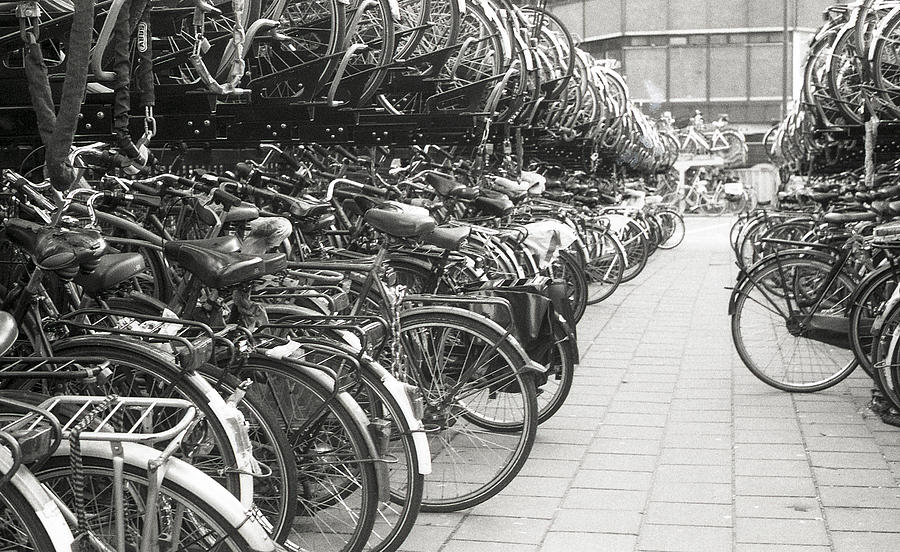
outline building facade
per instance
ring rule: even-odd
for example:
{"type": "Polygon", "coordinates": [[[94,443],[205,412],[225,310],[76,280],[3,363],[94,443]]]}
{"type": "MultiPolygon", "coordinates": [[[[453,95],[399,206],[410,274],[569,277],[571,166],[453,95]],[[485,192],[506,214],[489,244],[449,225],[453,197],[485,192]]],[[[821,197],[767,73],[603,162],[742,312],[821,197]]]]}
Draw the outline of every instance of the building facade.
{"type": "Polygon", "coordinates": [[[677,119],[684,119],[700,108],[708,122],[723,113],[749,134],[757,134],[781,118],[784,105],[797,95],[802,82],[802,66],[809,37],[820,26],[824,9],[840,1],[833,0],[548,0],[548,7],[564,21],[582,47],[596,57],[616,59],[628,82],[632,98],[650,115],[670,110],[677,119]]]}

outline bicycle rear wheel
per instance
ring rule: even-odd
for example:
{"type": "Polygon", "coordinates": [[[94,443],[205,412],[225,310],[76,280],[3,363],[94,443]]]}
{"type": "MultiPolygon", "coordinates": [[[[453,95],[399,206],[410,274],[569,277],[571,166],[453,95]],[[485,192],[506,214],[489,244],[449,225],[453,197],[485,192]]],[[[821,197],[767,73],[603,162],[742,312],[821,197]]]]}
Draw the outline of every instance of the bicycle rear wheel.
{"type": "Polygon", "coordinates": [[[472,317],[446,310],[422,309],[401,314],[401,339],[404,362],[414,383],[420,388],[426,403],[424,421],[426,425],[432,457],[432,473],[426,477],[422,511],[447,512],[470,508],[491,498],[508,485],[522,468],[533,445],[537,430],[538,410],[533,376],[522,367],[527,362],[495,328],[472,317]]]}
{"type": "Polygon", "coordinates": [[[358,405],[345,393],[336,391],[334,381],[323,373],[299,363],[286,359],[280,361],[253,354],[239,372],[239,378],[249,378],[255,382],[247,392],[248,397],[271,406],[287,436],[294,453],[299,481],[297,513],[288,547],[298,546],[302,550],[357,552],[363,549],[371,533],[378,505],[378,485],[374,462],[378,460],[368,438],[365,417],[358,405]]]}
{"type": "Polygon", "coordinates": [[[635,220],[629,220],[627,224],[620,234],[620,241],[624,248],[626,254],[627,264],[623,273],[622,282],[630,281],[643,271],[647,263],[649,255],[649,246],[643,229],[635,220]]]}
{"type": "Polygon", "coordinates": [[[662,225],[665,239],[657,246],[661,249],[668,250],[676,247],[681,244],[684,239],[686,232],[684,220],[675,210],[665,209],[658,212],[657,216],[662,225]]]}
{"type": "Polygon", "coordinates": [[[623,247],[614,236],[604,233],[598,240],[591,257],[586,264],[585,271],[588,282],[587,305],[597,304],[612,295],[621,283],[625,267],[625,253],[623,247]]]}
{"type": "Polygon", "coordinates": [[[806,255],[785,256],[774,258],[756,267],[735,291],[737,299],[733,308],[731,323],[732,337],[739,356],[750,371],[763,382],[773,387],[789,392],[813,392],[829,388],[846,378],[857,366],[848,339],[850,298],[855,288],[854,281],[840,272],[832,282],[828,278],[831,268],[829,264],[806,255]],[[809,314],[816,316],[813,320],[807,320],[809,314]]]}

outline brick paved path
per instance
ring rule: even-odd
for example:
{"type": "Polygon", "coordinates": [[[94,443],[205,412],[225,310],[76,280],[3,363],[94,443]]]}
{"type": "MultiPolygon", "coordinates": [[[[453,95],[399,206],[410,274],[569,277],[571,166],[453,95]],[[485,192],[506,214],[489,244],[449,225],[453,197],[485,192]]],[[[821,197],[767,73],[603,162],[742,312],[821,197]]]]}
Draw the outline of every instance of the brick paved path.
{"type": "Polygon", "coordinates": [[[578,329],[582,358],[567,406],[539,429],[536,446],[521,475],[501,495],[469,511],[452,514],[423,514],[404,551],[477,552],[705,551],[814,552],[825,551],[896,552],[900,545],[900,431],[868,416],[864,408],[870,390],[862,373],[829,391],[811,395],[790,395],[761,385],[743,366],[732,349],[726,305],[735,271],[727,244],[727,219],[688,219],[688,235],[679,249],[657,253],[637,280],[623,286],[605,303],[589,308],[578,329]]]}

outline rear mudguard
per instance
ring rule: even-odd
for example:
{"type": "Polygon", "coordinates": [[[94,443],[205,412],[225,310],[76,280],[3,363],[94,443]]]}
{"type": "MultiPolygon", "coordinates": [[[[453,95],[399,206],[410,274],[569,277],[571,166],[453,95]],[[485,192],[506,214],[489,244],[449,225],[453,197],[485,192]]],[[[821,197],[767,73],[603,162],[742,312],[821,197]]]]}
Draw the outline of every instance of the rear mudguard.
{"type": "Polygon", "coordinates": [[[480,314],[464,309],[454,307],[440,306],[423,306],[401,311],[401,327],[404,316],[405,317],[421,314],[428,315],[430,314],[437,315],[449,312],[459,316],[468,318],[477,324],[482,324],[490,327],[504,337],[504,338],[519,356],[519,370],[536,372],[542,374],[547,371],[547,368],[531,360],[518,340],[508,331],[492,320],[480,314]]]}
{"type": "Polygon", "coordinates": [[[755,281],[754,274],[760,271],[762,267],[766,265],[777,257],[785,257],[791,255],[802,255],[826,262],[830,261],[834,258],[830,255],[821,251],[806,249],[791,249],[777,251],[762,258],[749,268],[745,269],[739,268],[738,276],[729,299],[728,310],[729,316],[733,316],[735,312],[737,302],[745,286],[750,282],[755,281]]]}

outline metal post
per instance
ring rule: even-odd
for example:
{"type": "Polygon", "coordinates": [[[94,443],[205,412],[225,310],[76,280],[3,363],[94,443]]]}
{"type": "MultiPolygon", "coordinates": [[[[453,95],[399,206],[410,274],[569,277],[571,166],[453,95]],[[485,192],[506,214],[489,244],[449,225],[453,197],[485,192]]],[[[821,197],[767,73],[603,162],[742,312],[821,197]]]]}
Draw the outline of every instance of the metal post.
{"type": "Polygon", "coordinates": [[[782,78],[783,80],[782,87],[781,115],[783,119],[787,114],[787,106],[789,86],[789,57],[788,53],[789,43],[789,13],[788,4],[789,0],[783,0],[783,50],[782,55],[783,71],[782,78]]]}

